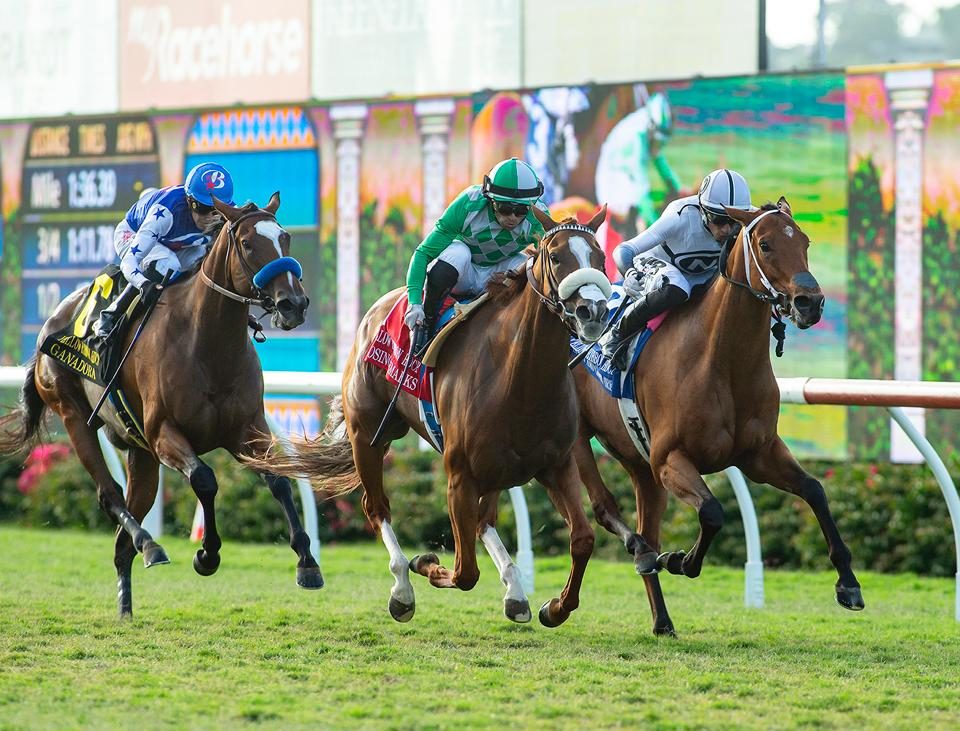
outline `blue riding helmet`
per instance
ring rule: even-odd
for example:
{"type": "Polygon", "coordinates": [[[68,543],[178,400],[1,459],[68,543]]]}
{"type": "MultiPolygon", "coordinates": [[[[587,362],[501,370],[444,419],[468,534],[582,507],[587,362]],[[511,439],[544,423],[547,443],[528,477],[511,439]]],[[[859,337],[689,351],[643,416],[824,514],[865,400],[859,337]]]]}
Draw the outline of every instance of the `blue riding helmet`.
{"type": "Polygon", "coordinates": [[[203,162],[191,169],[186,178],[184,186],[187,195],[205,206],[213,206],[213,195],[222,202],[233,205],[233,196],[234,188],[231,175],[222,165],[212,162],[203,162]]]}

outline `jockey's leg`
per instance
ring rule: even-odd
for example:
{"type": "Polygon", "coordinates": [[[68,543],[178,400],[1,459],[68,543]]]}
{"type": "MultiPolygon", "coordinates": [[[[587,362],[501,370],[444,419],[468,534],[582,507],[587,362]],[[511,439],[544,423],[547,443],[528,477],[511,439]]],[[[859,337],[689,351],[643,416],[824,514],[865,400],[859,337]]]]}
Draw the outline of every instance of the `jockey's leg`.
{"type": "Polygon", "coordinates": [[[93,335],[98,338],[105,339],[113,332],[121,315],[128,309],[140,289],[132,283],[127,285],[121,294],[106,308],[100,314],[92,329],[93,335]]]}
{"type": "Polygon", "coordinates": [[[689,297],[682,288],[672,284],[666,285],[639,298],[627,307],[602,344],[603,355],[610,359],[614,367],[623,371],[628,365],[626,361],[629,342],[632,337],[645,326],[650,319],[686,301],[689,297]]]}
{"type": "Polygon", "coordinates": [[[448,295],[456,284],[460,274],[457,267],[439,258],[434,261],[427,274],[423,301],[424,317],[424,326],[418,329],[416,340],[413,345],[414,353],[419,352],[423,347],[433,336],[440,308],[448,295]]]}

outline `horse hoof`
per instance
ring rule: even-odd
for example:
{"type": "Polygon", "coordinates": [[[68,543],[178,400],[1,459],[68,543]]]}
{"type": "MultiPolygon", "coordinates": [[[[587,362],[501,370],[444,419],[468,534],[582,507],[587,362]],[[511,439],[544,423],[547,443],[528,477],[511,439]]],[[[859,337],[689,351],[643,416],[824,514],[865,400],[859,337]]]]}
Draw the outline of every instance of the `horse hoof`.
{"type": "Polygon", "coordinates": [[[553,599],[554,600],[549,600],[542,605],[538,614],[538,618],[542,626],[549,628],[554,628],[560,626],[565,621],[566,617],[557,621],[552,619],[550,615],[550,606],[552,602],[557,602],[559,605],[559,600],[553,599]]]}
{"type": "Polygon", "coordinates": [[[654,625],[652,631],[654,636],[664,636],[676,638],[677,636],[675,629],[671,622],[661,626],[654,625]]]}
{"type": "Polygon", "coordinates": [[[685,551],[662,552],[657,558],[657,562],[660,567],[667,570],[669,574],[680,575],[684,575],[682,563],[685,556],[685,551]]]}
{"type": "Polygon", "coordinates": [[[220,555],[217,553],[208,553],[201,549],[199,549],[193,559],[193,567],[198,574],[204,576],[209,576],[214,574],[218,570],[220,563],[220,555]]]}
{"type": "Polygon", "coordinates": [[[518,623],[527,623],[531,621],[532,615],[528,600],[504,599],[504,615],[511,621],[518,623]]]}
{"type": "Polygon", "coordinates": [[[321,589],[324,585],[324,581],[319,567],[297,567],[297,585],[305,589],[314,590],[321,589]]]}
{"type": "Polygon", "coordinates": [[[415,603],[407,604],[399,601],[391,597],[388,605],[388,609],[393,619],[399,622],[404,623],[408,622],[413,618],[415,611],[415,603]]]}
{"type": "Polygon", "coordinates": [[[839,605],[851,611],[862,611],[865,606],[860,587],[846,587],[837,585],[836,588],[836,600],[839,605]]]}
{"type": "Polygon", "coordinates": [[[415,573],[423,575],[423,573],[429,565],[435,564],[440,565],[439,557],[434,553],[427,553],[429,554],[417,555],[410,559],[408,565],[409,569],[415,573]]]}
{"type": "Polygon", "coordinates": [[[643,576],[656,574],[660,572],[661,568],[657,554],[651,551],[635,555],[635,570],[637,574],[643,576]]]}
{"type": "Polygon", "coordinates": [[[145,543],[143,547],[143,558],[145,567],[149,568],[155,565],[169,564],[170,560],[162,547],[158,544],[151,540],[145,543]]]}

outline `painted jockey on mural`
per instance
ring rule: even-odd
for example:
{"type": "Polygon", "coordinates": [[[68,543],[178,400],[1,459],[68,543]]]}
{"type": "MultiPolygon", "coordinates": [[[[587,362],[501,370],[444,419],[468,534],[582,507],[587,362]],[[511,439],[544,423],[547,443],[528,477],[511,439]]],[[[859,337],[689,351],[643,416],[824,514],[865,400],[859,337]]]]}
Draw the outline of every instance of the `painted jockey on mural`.
{"type": "Polygon", "coordinates": [[[657,212],[654,204],[649,170],[652,165],[666,186],[666,197],[668,201],[680,193],[681,183],[668,163],[662,150],[672,134],[672,115],[666,95],[660,91],[650,95],[645,84],[636,84],[633,90],[636,109],[618,122],[610,132],[602,144],[596,168],[595,185],[597,200],[607,202],[611,223],[624,237],[630,237],[650,226],[657,218],[657,212]]]}
{"type": "Polygon", "coordinates": [[[225,204],[233,205],[233,181],[228,171],[218,163],[204,162],[191,169],[183,185],[145,190],[115,229],[114,244],[120,259],[120,268],[128,284],[115,301],[103,311],[93,327],[94,336],[106,340],[114,330],[119,319],[140,291],[146,296],[168,275],[191,271],[201,262],[222,223],[222,218],[213,205],[213,196],[225,204]]]}
{"type": "Polygon", "coordinates": [[[617,268],[624,277],[623,284],[624,293],[635,301],[627,306],[618,322],[601,340],[603,354],[620,370],[626,369],[628,347],[633,335],[642,330],[650,319],[688,300],[694,289],[709,283],[718,273],[721,246],[737,236],[741,226],[727,215],[725,207],[752,211],[750,189],[743,176],[732,170],[720,169],[712,172],[704,178],[698,194],[677,199],[670,203],[656,222],[633,238],[617,246],[613,253],[617,268]]]}
{"type": "Polygon", "coordinates": [[[448,294],[470,298],[480,294],[494,273],[516,268],[526,261],[523,249],[537,242],[545,231],[530,209],[534,205],[549,213],[540,199],[545,188],[531,166],[515,158],[499,162],[483,180],[483,184],[468,187],[456,197],[412,255],[407,274],[407,292],[409,308],[405,316],[405,324],[412,331],[413,353],[419,353],[433,334],[439,310],[448,294]]]}
{"type": "Polygon", "coordinates": [[[525,147],[525,157],[543,183],[544,189],[542,200],[549,206],[565,198],[570,171],[576,168],[580,159],[580,151],[573,122],[573,115],[589,109],[589,100],[585,91],[579,87],[550,87],[523,95],[522,100],[530,122],[525,147]]]}

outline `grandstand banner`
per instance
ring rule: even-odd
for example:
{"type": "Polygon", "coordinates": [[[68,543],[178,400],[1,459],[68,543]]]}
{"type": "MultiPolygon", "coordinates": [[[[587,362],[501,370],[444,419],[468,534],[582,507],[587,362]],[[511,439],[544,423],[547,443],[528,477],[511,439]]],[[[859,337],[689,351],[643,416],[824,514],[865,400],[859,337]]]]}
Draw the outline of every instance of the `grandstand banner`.
{"type": "Polygon", "coordinates": [[[194,0],[119,0],[120,108],[126,110],[143,110],[153,108],[181,108],[198,105],[275,102],[285,100],[300,100],[309,97],[309,0],[290,0],[280,3],[264,3],[257,0],[226,0],[216,3],[199,3],[194,0]]]}
{"type": "Polygon", "coordinates": [[[117,83],[117,27],[115,0],[61,0],[55,3],[0,0],[0,118],[23,118],[57,114],[68,111],[74,114],[110,113],[118,110],[117,83]]]}

